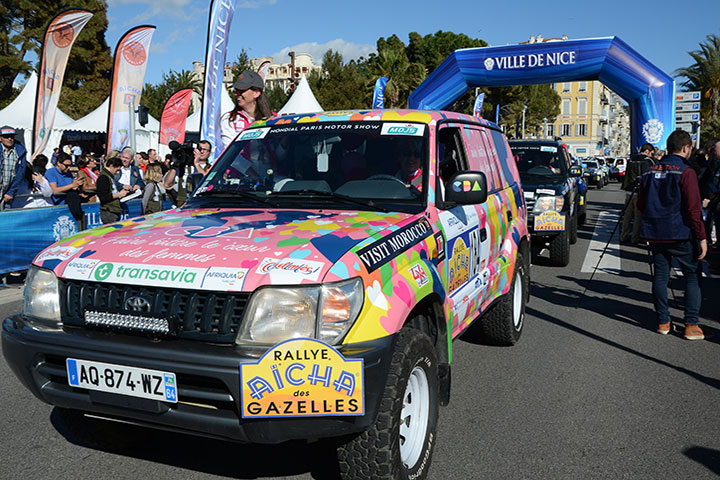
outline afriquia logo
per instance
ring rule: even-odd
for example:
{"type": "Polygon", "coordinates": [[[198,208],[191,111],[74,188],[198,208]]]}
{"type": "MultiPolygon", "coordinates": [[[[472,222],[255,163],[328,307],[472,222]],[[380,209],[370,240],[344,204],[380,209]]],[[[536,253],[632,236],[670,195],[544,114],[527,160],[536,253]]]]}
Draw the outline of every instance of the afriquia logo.
{"type": "Polygon", "coordinates": [[[489,57],[484,60],[484,65],[487,70],[493,70],[494,66],[494,62],[495,63],[493,59],[489,57]]]}
{"type": "Polygon", "coordinates": [[[69,216],[64,215],[59,217],[53,225],[53,237],[55,241],[59,241],[64,238],[76,233],[76,225],[75,221],[71,220],[69,216]]]}
{"type": "Polygon", "coordinates": [[[664,124],[657,119],[651,119],[643,125],[642,130],[643,135],[648,143],[659,143],[662,139],[664,131],[664,124]]]}

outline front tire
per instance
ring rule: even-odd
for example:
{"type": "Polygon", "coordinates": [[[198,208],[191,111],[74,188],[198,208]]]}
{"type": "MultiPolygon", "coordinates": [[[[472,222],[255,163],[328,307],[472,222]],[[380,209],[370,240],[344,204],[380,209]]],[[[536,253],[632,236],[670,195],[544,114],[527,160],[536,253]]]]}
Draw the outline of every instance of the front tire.
{"type": "Polygon", "coordinates": [[[568,230],[565,230],[553,238],[550,242],[549,253],[550,251],[550,259],[553,264],[562,267],[569,265],[570,249],[570,236],[568,230]]]}
{"type": "Polygon", "coordinates": [[[375,422],[368,429],[338,448],[338,463],[342,479],[425,479],[430,466],[435,440],[438,412],[438,364],[433,344],[427,335],[413,328],[404,328],[398,335],[385,387],[375,422]]]}
{"type": "Polygon", "coordinates": [[[529,275],[523,254],[518,252],[515,264],[515,269],[511,288],[482,318],[478,320],[484,340],[493,345],[504,346],[513,346],[519,341],[524,324],[525,306],[529,291],[529,275]]]}
{"type": "Polygon", "coordinates": [[[576,244],[578,239],[578,212],[576,207],[575,214],[571,217],[570,226],[570,235],[569,240],[570,244],[576,244]]]}

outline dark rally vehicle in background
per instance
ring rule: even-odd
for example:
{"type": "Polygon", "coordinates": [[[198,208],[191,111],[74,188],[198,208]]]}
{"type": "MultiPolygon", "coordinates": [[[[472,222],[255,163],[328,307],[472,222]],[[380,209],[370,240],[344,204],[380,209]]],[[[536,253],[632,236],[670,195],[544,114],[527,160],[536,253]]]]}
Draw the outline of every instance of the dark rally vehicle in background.
{"type": "Polygon", "coordinates": [[[527,210],[528,227],[534,247],[548,247],[551,262],[558,266],[565,266],[569,264],[570,245],[576,243],[580,212],[580,197],[576,179],[582,175],[582,168],[572,165],[569,153],[563,144],[557,141],[545,140],[534,140],[530,141],[511,141],[510,146],[516,160],[523,188],[527,210]]]}

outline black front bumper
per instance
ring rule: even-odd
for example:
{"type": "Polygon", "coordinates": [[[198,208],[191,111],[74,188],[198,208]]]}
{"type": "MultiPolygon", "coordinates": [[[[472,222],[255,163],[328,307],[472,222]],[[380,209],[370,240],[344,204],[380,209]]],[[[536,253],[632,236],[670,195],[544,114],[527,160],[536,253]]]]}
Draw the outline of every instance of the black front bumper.
{"type": "Polygon", "coordinates": [[[359,416],[266,419],[242,419],[241,412],[239,364],[258,361],[258,352],[249,352],[238,346],[209,344],[190,340],[160,340],[73,328],[45,329],[18,314],[3,320],[2,345],[5,359],[24,386],[40,399],[55,406],[89,412],[102,417],[119,419],[146,426],[251,443],[278,443],[289,440],[335,437],[363,431],[374,421],[385,384],[395,340],[394,336],[342,347],[339,351],[346,359],[364,359],[365,415],[359,416]],[[136,399],[120,395],[94,392],[68,385],[65,363],[68,357],[176,373],[179,403],[171,404],[152,400],[136,399]]]}

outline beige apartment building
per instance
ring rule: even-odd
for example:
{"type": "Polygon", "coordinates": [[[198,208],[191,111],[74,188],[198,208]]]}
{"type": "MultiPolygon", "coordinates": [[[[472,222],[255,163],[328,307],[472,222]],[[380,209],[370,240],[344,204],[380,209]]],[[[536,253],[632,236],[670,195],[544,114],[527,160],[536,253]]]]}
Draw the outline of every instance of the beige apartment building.
{"type": "Polygon", "coordinates": [[[558,136],[567,144],[571,153],[579,158],[593,155],[626,156],[630,155],[630,124],[628,107],[617,94],[598,81],[559,82],[553,86],[561,98],[560,113],[554,122],[547,125],[546,137],[550,138],[558,136]]]}

